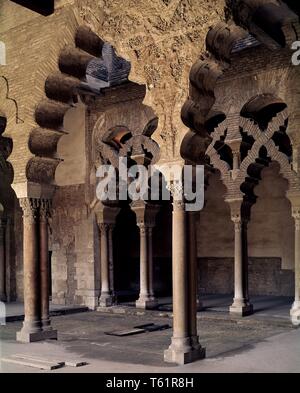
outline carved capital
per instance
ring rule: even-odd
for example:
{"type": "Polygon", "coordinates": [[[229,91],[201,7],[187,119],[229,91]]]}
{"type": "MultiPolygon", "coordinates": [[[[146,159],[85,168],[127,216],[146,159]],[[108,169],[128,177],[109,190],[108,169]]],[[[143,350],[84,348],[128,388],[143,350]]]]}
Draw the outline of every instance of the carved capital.
{"type": "Polygon", "coordinates": [[[25,219],[33,223],[34,222],[36,221],[40,204],[40,199],[32,198],[21,198],[20,200],[19,198],[20,205],[23,211],[23,219],[25,219]]]}
{"type": "Polygon", "coordinates": [[[139,223],[137,224],[140,230],[140,235],[144,235],[143,236],[147,234],[149,229],[149,227],[144,223],[139,223]]]}
{"type": "Polygon", "coordinates": [[[107,233],[107,231],[109,227],[110,226],[106,223],[100,222],[102,223],[98,223],[98,224],[101,234],[103,234],[107,233]]]}
{"type": "Polygon", "coordinates": [[[300,231],[300,207],[296,207],[298,208],[292,208],[292,215],[295,221],[295,229],[298,231],[300,231]]]}
{"type": "Polygon", "coordinates": [[[40,204],[40,208],[39,212],[40,216],[40,221],[47,221],[51,214],[51,200],[45,199],[41,199],[40,204]]]}

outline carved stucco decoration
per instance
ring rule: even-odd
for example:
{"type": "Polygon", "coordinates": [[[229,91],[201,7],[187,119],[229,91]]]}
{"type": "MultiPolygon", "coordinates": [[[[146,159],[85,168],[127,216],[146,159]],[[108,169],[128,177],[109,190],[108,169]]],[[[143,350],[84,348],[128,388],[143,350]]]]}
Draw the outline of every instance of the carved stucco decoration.
{"type": "Polygon", "coordinates": [[[158,120],[152,109],[140,103],[138,105],[135,101],[132,105],[130,102],[120,105],[116,105],[102,113],[95,124],[92,137],[93,145],[93,160],[96,166],[102,163],[109,163],[118,169],[119,165],[119,157],[127,156],[136,154],[137,151],[142,152],[148,151],[152,156],[153,163],[159,159],[159,147],[157,143],[151,139],[151,135],[155,132],[158,124],[158,120]],[[109,144],[117,132],[130,135],[128,139],[118,150],[109,144]]]}
{"type": "MultiPolygon", "coordinates": [[[[295,158],[295,140],[299,139],[295,132],[298,117],[293,115],[297,111],[296,97],[300,91],[298,67],[291,67],[290,60],[291,52],[289,48],[283,49],[275,45],[275,49],[283,51],[277,65],[266,67],[273,62],[274,52],[264,51],[264,47],[270,48],[270,40],[266,33],[256,35],[260,42],[251,37],[247,31],[234,25],[232,21],[227,24],[219,23],[208,32],[206,41],[208,52],[195,63],[190,72],[190,95],[182,109],[182,120],[191,130],[185,137],[181,146],[181,153],[184,158],[195,163],[207,164],[207,158],[212,167],[220,171],[222,180],[227,189],[226,200],[237,198],[246,201],[250,207],[255,201],[254,188],[259,182],[262,169],[272,160],[279,163],[281,175],[288,180],[290,190],[300,190],[300,176],[295,158]],[[267,125],[264,130],[253,120],[240,116],[244,105],[256,97],[261,97],[252,104],[257,105],[256,112],[264,107],[264,96],[267,105],[285,103],[284,107],[288,106],[289,112],[293,114],[290,120],[292,131],[287,128],[289,119],[286,110],[279,113],[267,125]],[[249,66],[249,72],[244,71],[244,76],[239,74],[242,66],[235,71],[235,65],[244,58],[244,68],[247,69],[249,58],[237,52],[251,43],[253,56],[263,51],[265,66],[249,66]],[[275,142],[274,133],[282,130],[291,137],[294,149],[294,163],[290,162],[291,157],[287,156],[275,142]],[[247,152],[246,157],[240,157],[240,148],[243,138],[242,132],[253,139],[253,143],[247,152]],[[226,146],[232,155],[232,164],[218,153],[218,146],[226,146]],[[276,98],[272,101],[271,97],[282,97],[282,101],[276,98]]],[[[284,32],[287,45],[291,36],[288,32],[293,30],[295,39],[299,31],[299,19],[286,10],[286,6],[276,1],[268,3],[276,3],[279,10],[283,10],[284,32]]],[[[231,6],[241,4],[252,4],[253,9],[248,11],[246,21],[250,20],[249,12],[254,12],[267,1],[237,1],[230,1],[231,6]]],[[[240,21],[241,25],[252,33],[253,24],[242,23],[243,15],[238,12],[244,8],[234,8],[236,22],[240,21]]]]}
{"type": "Polygon", "coordinates": [[[109,42],[116,48],[119,55],[130,61],[132,67],[129,79],[137,83],[147,84],[147,92],[144,103],[152,107],[159,119],[159,125],[153,137],[161,148],[161,156],[167,159],[179,157],[180,144],[186,130],[180,119],[180,112],[182,104],[188,92],[188,75],[190,66],[195,60],[203,48],[204,40],[208,28],[217,20],[223,20],[225,0],[219,0],[202,1],[196,0],[146,0],[139,2],[138,6],[130,0],[104,0],[96,2],[89,0],[84,2],[76,1],[81,19],[104,39],[109,42]]]}
{"type": "Polygon", "coordinates": [[[16,129],[17,125],[22,124],[22,120],[19,116],[18,105],[16,100],[10,96],[9,87],[9,81],[4,77],[0,75],[0,156],[1,176],[5,176],[7,184],[11,184],[13,182],[14,174],[13,166],[10,160],[13,148],[12,136],[16,129]]]}

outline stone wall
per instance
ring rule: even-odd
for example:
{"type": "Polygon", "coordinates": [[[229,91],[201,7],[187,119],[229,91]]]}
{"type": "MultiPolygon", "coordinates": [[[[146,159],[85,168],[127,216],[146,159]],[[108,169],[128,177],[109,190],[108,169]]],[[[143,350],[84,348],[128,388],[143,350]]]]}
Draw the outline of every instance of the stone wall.
{"type": "MultiPolygon", "coordinates": [[[[280,294],[292,295],[294,283],[293,275],[294,265],[294,224],[291,214],[290,202],[284,197],[287,189],[287,183],[279,174],[279,165],[273,162],[269,167],[262,171],[262,180],[254,191],[258,197],[257,202],[252,209],[251,220],[248,226],[248,250],[250,261],[250,286],[256,294],[280,294]]],[[[201,287],[207,292],[213,291],[230,293],[233,288],[234,229],[230,217],[230,212],[228,206],[224,201],[225,189],[217,174],[210,178],[210,183],[206,193],[206,207],[200,212],[197,227],[197,239],[200,274],[201,287]]]]}
{"type": "Polygon", "coordinates": [[[51,236],[50,249],[52,252],[51,262],[52,268],[52,299],[55,304],[85,304],[92,308],[96,305],[97,297],[99,294],[99,246],[93,214],[90,213],[84,201],[84,188],[82,184],[75,186],[70,186],[60,187],[55,196],[53,203],[53,216],[51,226],[51,236]]]}
{"type": "MultiPolygon", "coordinates": [[[[281,267],[281,258],[259,258],[249,257],[249,295],[256,295],[294,296],[294,273],[290,270],[283,270],[281,267]]],[[[234,284],[234,262],[233,258],[198,258],[198,290],[199,294],[233,294],[234,284]]]]}

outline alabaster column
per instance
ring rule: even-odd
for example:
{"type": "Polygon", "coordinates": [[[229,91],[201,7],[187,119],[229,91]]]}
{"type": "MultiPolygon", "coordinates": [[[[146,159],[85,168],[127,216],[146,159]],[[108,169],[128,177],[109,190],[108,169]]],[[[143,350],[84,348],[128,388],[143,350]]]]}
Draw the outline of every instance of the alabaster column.
{"type": "Polygon", "coordinates": [[[4,302],[7,300],[6,295],[6,271],[5,250],[5,224],[3,218],[0,218],[0,301],[4,302]]]}
{"type": "Polygon", "coordinates": [[[234,223],[235,238],[234,243],[234,296],[233,303],[230,307],[230,313],[241,316],[249,315],[253,313],[253,306],[249,303],[248,296],[248,276],[247,272],[248,268],[248,260],[246,250],[247,232],[247,228],[240,215],[231,216],[234,223]]]}
{"type": "Polygon", "coordinates": [[[108,307],[113,305],[113,297],[110,288],[110,281],[109,262],[109,258],[108,249],[109,251],[108,242],[108,230],[109,226],[105,223],[99,223],[100,235],[101,259],[101,292],[99,302],[99,307],[108,307]]]}
{"type": "Polygon", "coordinates": [[[295,299],[292,307],[290,312],[292,324],[297,326],[300,325],[300,208],[298,209],[293,209],[293,216],[295,220],[295,299]]]}
{"type": "Polygon", "coordinates": [[[49,252],[48,247],[48,219],[50,212],[50,200],[41,200],[39,216],[39,220],[40,250],[40,279],[41,287],[40,285],[41,308],[41,318],[42,326],[43,330],[47,331],[52,332],[52,338],[57,338],[57,332],[52,328],[51,323],[49,312],[49,289],[51,284],[49,281],[49,265],[48,256],[49,252]]]}
{"type": "MultiPolygon", "coordinates": [[[[194,329],[191,330],[191,322],[195,316],[190,315],[190,277],[190,269],[187,248],[187,233],[185,208],[182,192],[173,200],[172,229],[172,259],[173,281],[173,334],[170,347],[164,353],[164,361],[180,364],[185,364],[205,357],[205,349],[201,347],[197,341],[194,329]]],[[[193,313],[195,313],[195,306],[192,306],[193,313]]]]}

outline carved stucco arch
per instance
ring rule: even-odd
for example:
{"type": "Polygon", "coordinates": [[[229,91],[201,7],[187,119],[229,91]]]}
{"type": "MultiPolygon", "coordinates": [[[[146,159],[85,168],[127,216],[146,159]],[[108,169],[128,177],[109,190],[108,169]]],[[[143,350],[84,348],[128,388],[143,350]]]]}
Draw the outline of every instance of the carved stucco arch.
{"type": "MultiPolygon", "coordinates": [[[[282,48],[281,43],[268,36],[268,29],[264,34],[260,34],[254,25],[252,16],[258,11],[262,17],[268,18],[269,10],[264,6],[271,1],[261,0],[254,1],[248,0],[234,0],[228,2],[228,6],[234,18],[227,23],[221,22],[209,31],[206,38],[206,45],[207,51],[192,67],[190,73],[190,95],[183,107],[181,113],[184,124],[190,128],[181,145],[181,154],[183,158],[194,163],[207,165],[207,157],[210,156],[210,164],[220,171],[223,182],[230,186],[230,167],[213,149],[214,143],[225,131],[232,118],[239,116],[240,110],[252,97],[265,94],[281,96],[293,114],[297,106],[295,102],[296,93],[300,88],[297,76],[299,71],[290,65],[290,52],[289,44],[292,39],[297,40],[300,36],[299,17],[279,1],[273,1],[282,17],[281,24],[276,26],[285,37],[285,48],[282,48]],[[242,51],[247,45],[253,47],[253,54],[258,53],[265,46],[280,51],[282,58],[286,65],[285,69],[274,67],[268,71],[264,68],[255,71],[251,77],[251,73],[242,78],[233,67],[238,52],[242,51]],[[223,112],[227,118],[216,125],[213,133],[207,126],[207,122],[212,113],[223,112]],[[246,17],[241,10],[247,7],[246,17]],[[288,90],[289,85],[293,90],[288,90]]],[[[296,172],[290,173],[288,169],[289,162],[276,148],[271,141],[268,146],[268,154],[272,155],[273,159],[280,162],[281,170],[285,177],[289,178],[292,186],[298,182],[296,172]]],[[[236,187],[229,187],[231,195],[235,193],[242,194],[236,187]]],[[[273,57],[275,52],[271,52],[273,57]]]]}
{"type": "Polygon", "coordinates": [[[136,105],[131,111],[124,107],[124,112],[119,110],[119,108],[113,108],[101,114],[95,124],[92,137],[93,143],[93,160],[98,165],[102,163],[110,163],[117,169],[119,165],[119,157],[124,156],[129,149],[135,148],[148,149],[153,154],[153,163],[159,160],[159,146],[151,137],[152,133],[156,130],[158,124],[158,120],[151,108],[142,104],[139,109],[136,105]],[[109,144],[110,139],[121,129],[126,130],[130,137],[119,150],[109,144]]]}
{"type": "MultiPolygon", "coordinates": [[[[26,168],[26,176],[29,181],[42,184],[53,184],[55,180],[55,175],[56,169],[61,161],[57,154],[57,145],[60,139],[64,134],[63,123],[66,112],[75,105],[77,97],[85,94],[85,89],[87,85],[87,79],[91,80],[91,76],[96,70],[97,64],[101,63],[104,51],[107,51],[108,45],[88,27],[84,26],[79,26],[74,37],[74,46],[70,45],[65,47],[60,53],[58,60],[58,65],[59,71],[53,73],[49,75],[45,82],[45,90],[46,98],[41,101],[37,106],[35,112],[35,121],[38,125],[31,132],[29,138],[29,149],[34,156],[28,162],[26,168]]],[[[151,108],[145,106],[149,112],[151,108]]],[[[133,132],[137,132],[133,126],[133,132]]],[[[110,55],[105,52],[106,57],[110,55]]],[[[119,124],[124,124],[120,120],[119,124]]],[[[152,115],[152,119],[156,116],[152,115]]]]}

